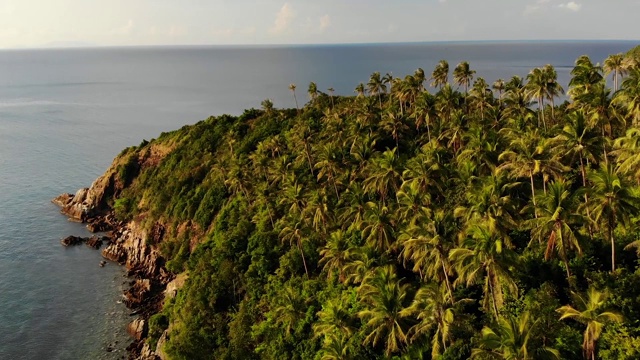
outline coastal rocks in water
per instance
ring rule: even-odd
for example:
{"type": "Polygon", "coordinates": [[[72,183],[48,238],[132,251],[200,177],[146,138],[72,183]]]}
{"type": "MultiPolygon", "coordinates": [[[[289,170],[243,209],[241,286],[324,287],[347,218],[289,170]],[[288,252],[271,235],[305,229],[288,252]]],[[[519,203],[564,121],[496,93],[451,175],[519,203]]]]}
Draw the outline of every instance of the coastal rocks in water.
{"type": "Polygon", "coordinates": [[[170,280],[171,276],[164,267],[164,260],[161,256],[158,251],[147,244],[147,236],[137,223],[132,222],[114,232],[113,238],[110,244],[102,250],[102,256],[109,260],[113,261],[126,266],[130,271],[130,275],[137,276],[143,278],[152,278],[157,280],[162,283],[166,283],[170,280]]]}
{"type": "Polygon", "coordinates": [[[87,239],[85,238],[74,236],[69,236],[61,240],[61,244],[66,247],[78,245],[82,243],[87,239]]]}
{"type": "Polygon", "coordinates": [[[141,340],[147,336],[148,327],[146,321],[143,319],[139,318],[128,324],[127,328],[127,332],[136,340],[141,340]]]}
{"type": "Polygon", "coordinates": [[[88,237],[69,236],[61,240],[61,244],[66,247],[78,245],[84,243],[88,246],[94,249],[99,249],[103,243],[109,241],[109,237],[105,236],[101,237],[96,236],[88,237]]]}
{"type": "Polygon", "coordinates": [[[124,292],[124,302],[126,306],[133,309],[143,305],[148,298],[148,293],[149,295],[152,289],[151,286],[151,281],[148,279],[136,279],[131,288],[124,292]]]}
{"type": "Polygon", "coordinates": [[[103,242],[107,241],[108,243],[109,239],[109,238],[105,236],[101,237],[96,236],[92,236],[86,240],[86,245],[94,249],[99,249],[103,244],[103,242]]]}

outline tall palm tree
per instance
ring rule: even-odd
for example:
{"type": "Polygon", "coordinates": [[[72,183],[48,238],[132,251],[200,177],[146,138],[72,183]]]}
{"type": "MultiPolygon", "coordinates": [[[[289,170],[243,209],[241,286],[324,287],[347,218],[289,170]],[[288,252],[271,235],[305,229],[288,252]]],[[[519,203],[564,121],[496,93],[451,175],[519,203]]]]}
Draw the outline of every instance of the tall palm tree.
{"type": "Polygon", "coordinates": [[[303,219],[298,217],[290,219],[287,223],[290,224],[283,228],[279,235],[282,241],[283,242],[287,242],[291,245],[295,244],[299,250],[303,263],[306,275],[309,276],[307,265],[302,245],[303,241],[307,238],[304,232],[305,227],[304,226],[303,219]]]}
{"type": "Polygon", "coordinates": [[[289,90],[291,90],[293,94],[295,103],[296,105],[296,109],[299,110],[299,108],[298,104],[295,89],[296,91],[296,85],[292,83],[289,86],[289,90]]]}
{"type": "Polygon", "coordinates": [[[422,337],[427,336],[432,334],[431,345],[432,351],[430,356],[434,359],[438,358],[443,352],[447,350],[447,345],[452,341],[452,329],[454,322],[455,313],[454,306],[462,301],[454,303],[450,293],[443,284],[430,283],[421,287],[416,293],[411,305],[400,312],[404,315],[415,317],[419,322],[411,327],[408,333],[412,342],[422,337]]]}
{"type": "Polygon", "coordinates": [[[506,85],[505,81],[502,79],[497,79],[492,85],[492,89],[498,92],[498,96],[500,107],[502,104],[502,97],[504,90],[505,92],[506,85]]]}
{"type": "Polygon", "coordinates": [[[441,88],[448,83],[449,63],[445,60],[440,60],[433,71],[431,79],[434,81],[431,84],[432,87],[436,87],[441,88]]]}
{"type": "Polygon", "coordinates": [[[631,124],[640,124],[640,68],[635,68],[629,71],[629,76],[623,81],[621,89],[616,94],[613,101],[614,104],[622,106],[626,111],[631,124]]]}
{"type": "Polygon", "coordinates": [[[332,87],[331,87],[326,90],[329,92],[332,106],[333,109],[335,107],[334,100],[334,95],[335,89],[332,87]]]}
{"type": "Polygon", "coordinates": [[[576,60],[575,65],[571,72],[572,78],[569,83],[569,89],[568,94],[574,99],[582,94],[589,93],[592,87],[604,80],[602,67],[593,64],[588,56],[583,55],[576,60]]]}
{"type": "Polygon", "coordinates": [[[364,97],[365,93],[365,87],[363,83],[361,83],[356,86],[355,91],[357,95],[358,98],[364,97]]]}
{"type": "Polygon", "coordinates": [[[537,101],[538,105],[538,126],[542,123],[546,132],[547,127],[544,115],[544,101],[547,95],[547,83],[544,72],[542,68],[536,68],[531,70],[527,76],[526,94],[529,99],[533,101],[537,101]]]}
{"type": "Polygon", "coordinates": [[[583,352],[585,359],[596,360],[596,344],[604,328],[608,322],[623,322],[622,316],[614,311],[604,310],[609,295],[607,291],[602,292],[597,290],[593,287],[589,287],[586,297],[582,295],[575,295],[575,300],[578,306],[577,309],[568,304],[557,309],[557,312],[561,314],[560,320],[569,319],[573,319],[581,323],[586,326],[583,339],[583,352]]]}
{"type": "Polygon", "coordinates": [[[375,346],[380,343],[384,344],[385,354],[388,357],[400,351],[407,342],[407,335],[406,312],[402,312],[405,306],[405,301],[407,294],[407,287],[397,276],[392,266],[384,266],[376,271],[372,276],[366,279],[359,289],[358,293],[363,303],[365,309],[359,312],[358,316],[365,321],[364,329],[366,336],[363,344],[371,344],[375,346]]]}
{"type": "Polygon", "coordinates": [[[518,360],[532,360],[542,358],[559,358],[559,352],[554,349],[546,347],[538,348],[532,348],[531,336],[538,322],[532,320],[529,312],[525,312],[517,316],[510,314],[506,317],[500,317],[494,327],[484,327],[481,332],[482,336],[479,342],[479,348],[472,349],[472,358],[491,359],[518,360]]]}
{"type": "Polygon", "coordinates": [[[542,68],[543,75],[546,82],[545,91],[545,95],[546,99],[550,101],[551,105],[551,112],[552,118],[555,122],[555,98],[560,96],[564,94],[564,90],[557,80],[557,73],[555,69],[552,65],[548,64],[542,68]]]}
{"type": "Polygon", "coordinates": [[[617,170],[633,179],[640,185],[640,129],[636,128],[630,128],[623,137],[616,139],[614,143],[614,150],[611,154],[615,156],[617,165],[617,170]]]}
{"type": "Polygon", "coordinates": [[[619,89],[618,83],[619,77],[623,77],[626,73],[626,68],[624,59],[624,54],[619,53],[610,55],[605,59],[603,68],[605,72],[605,75],[613,74],[614,92],[619,89]]]}
{"type": "Polygon", "coordinates": [[[380,108],[382,109],[382,102],[381,97],[383,93],[386,93],[386,86],[384,82],[381,77],[381,74],[378,72],[374,72],[370,77],[369,82],[368,80],[367,87],[368,91],[371,96],[378,96],[380,108]]]}
{"type": "Polygon", "coordinates": [[[484,297],[483,306],[487,311],[493,311],[495,317],[499,318],[499,311],[504,302],[504,292],[503,288],[507,288],[513,296],[517,296],[517,287],[512,277],[511,267],[515,264],[516,255],[510,248],[510,244],[487,224],[474,225],[468,230],[468,234],[463,240],[460,247],[450,251],[449,258],[459,276],[455,283],[463,283],[469,286],[479,283],[483,286],[484,297]]]}
{"type": "Polygon", "coordinates": [[[312,103],[315,101],[319,94],[318,88],[316,83],[314,82],[310,82],[308,89],[308,94],[310,99],[312,103]]]}
{"type": "Polygon", "coordinates": [[[525,222],[525,227],[530,228],[532,232],[532,241],[537,240],[540,242],[546,243],[545,260],[550,259],[554,251],[558,253],[560,258],[564,262],[567,274],[567,278],[571,278],[571,274],[568,261],[568,251],[575,250],[578,254],[582,254],[582,248],[579,240],[576,235],[578,228],[586,223],[586,219],[578,211],[578,203],[576,193],[571,191],[571,184],[562,180],[558,180],[549,184],[548,193],[539,195],[537,201],[538,205],[537,210],[538,214],[538,218],[525,222]]]}
{"type": "Polygon", "coordinates": [[[457,85],[464,87],[465,94],[467,94],[469,85],[470,85],[476,72],[475,70],[471,70],[468,62],[464,61],[457,65],[453,72],[453,78],[457,85]]]}
{"type": "Polygon", "coordinates": [[[337,270],[339,282],[344,282],[345,280],[344,266],[348,261],[351,254],[350,250],[351,246],[347,238],[347,234],[343,230],[339,229],[330,234],[326,244],[320,251],[321,258],[318,265],[323,265],[323,269],[327,274],[330,279],[337,270]]]}
{"type": "Polygon", "coordinates": [[[615,271],[615,248],[614,229],[620,223],[626,225],[630,223],[630,217],[637,215],[640,211],[639,200],[631,190],[631,186],[626,182],[624,178],[619,177],[611,164],[602,164],[599,170],[591,172],[588,177],[592,184],[590,195],[593,200],[590,204],[591,214],[595,222],[605,226],[607,231],[607,237],[611,244],[611,251],[612,271],[615,271]]]}

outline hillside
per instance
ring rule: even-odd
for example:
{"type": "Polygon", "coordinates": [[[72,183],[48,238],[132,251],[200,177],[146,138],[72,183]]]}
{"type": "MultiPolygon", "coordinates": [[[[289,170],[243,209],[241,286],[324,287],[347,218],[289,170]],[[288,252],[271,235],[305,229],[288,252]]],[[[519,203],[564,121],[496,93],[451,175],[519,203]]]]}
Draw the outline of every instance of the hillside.
{"type": "Polygon", "coordinates": [[[269,100],[239,116],[215,116],[123,151],[105,176],[89,190],[65,201],[67,209],[90,208],[87,218],[98,219],[112,209],[117,220],[115,241],[106,252],[129,266],[140,279],[152,278],[149,293],[164,294],[164,306],[147,311],[149,329],[143,354],[171,359],[366,359],[564,358],[637,359],[640,355],[640,274],[638,256],[640,185],[640,68],[630,68],[613,98],[601,70],[586,57],[577,59],[568,93],[572,101],[553,103],[563,91],[552,66],[532,70],[528,77],[485,83],[465,62],[456,67],[450,84],[448,63],[442,61],[431,76],[437,89],[432,93],[423,88],[428,76],[420,69],[408,77],[391,79],[376,73],[350,97],[328,95],[309,85],[309,102],[300,109],[276,109],[269,100]]]}

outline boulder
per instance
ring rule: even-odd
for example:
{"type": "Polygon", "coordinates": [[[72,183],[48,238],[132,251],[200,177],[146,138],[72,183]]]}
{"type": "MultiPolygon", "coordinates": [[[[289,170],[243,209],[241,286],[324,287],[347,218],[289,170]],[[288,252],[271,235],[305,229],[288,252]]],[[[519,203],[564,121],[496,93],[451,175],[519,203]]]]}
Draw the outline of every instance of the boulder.
{"type": "Polygon", "coordinates": [[[86,241],[86,238],[79,237],[75,236],[69,236],[61,240],[61,244],[66,247],[78,245],[86,241]]]}
{"type": "Polygon", "coordinates": [[[127,331],[134,339],[139,341],[147,336],[148,327],[146,321],[143,319],[139,318],[129,323],[127,327],[127,331]]]}
{"type": "Polygon", "coordinates": [[[124,294],[124,302],[126,306],[132,309],[136,308],[144,304],[147,299],[147,295],[151,293],[151,281],[148,279],[136,279],[130,288],[124,294]]]}
{"type": "Polygon", "coordinates": [[[104,241],[108,241],[108,237],[104,237],[92,236],[85,241],[86,245],[94,249],[98,249],[102,246],[104,241]]]}

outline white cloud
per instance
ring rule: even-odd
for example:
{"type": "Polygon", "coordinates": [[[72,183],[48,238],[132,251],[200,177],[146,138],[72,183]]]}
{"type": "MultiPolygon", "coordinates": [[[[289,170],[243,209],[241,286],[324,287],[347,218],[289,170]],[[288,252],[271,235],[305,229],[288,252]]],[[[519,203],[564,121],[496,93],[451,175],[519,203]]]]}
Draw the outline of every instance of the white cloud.
{"type": "Polygon", "coordinates": [[[569,1],[571,2],[560,4],[558,6],[559,8],[563,8],[568,10],[576,12],[579,11],[582,7],[582,5],[574,1],[569,1]]]}
{"type": "Polygon", "coordinates": [[[286,32],[289,28],[292,21],[295,17],[295,13],[289,3],[285,3],[282,7],[277,14],[273,25],[269,31],[273,34],[280,34],[286,32]]]}
{"type": "Polygon", "coordinates": [[[331,26],[331,19],[329,15],[325,15],[321,17],[320,18],[320,30],[323,31],[329,27],[331,26]]]}

